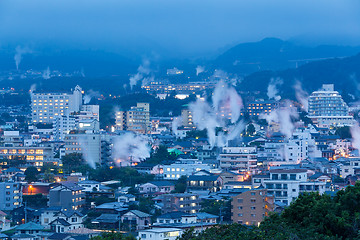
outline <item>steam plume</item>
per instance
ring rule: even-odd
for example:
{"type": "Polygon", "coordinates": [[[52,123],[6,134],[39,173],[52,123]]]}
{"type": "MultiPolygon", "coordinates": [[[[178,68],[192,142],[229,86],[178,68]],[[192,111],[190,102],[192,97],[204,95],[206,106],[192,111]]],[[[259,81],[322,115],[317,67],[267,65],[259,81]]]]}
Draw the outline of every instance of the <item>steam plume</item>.
{"type": "Polygon", "coordinates": [[[43,79],[45,79],[46,80],[51,78],[50,73],[50,68],[49,67],[45,70],[44,70],[42,75],[43,79]]]}
{"type": "Polygon", "coordinates": [[[279,101],[281,98],[280,94],[279,96],[278,93],[278,86],[281,86],[283,84],[283,80],[279,78],[271,78],[270,82],[267,89],[267,95],[269,99],[276,99],[274,100],[279,101]]]}
{"type": "Polygon", "coordinates": [[[113,157],[118,165],[123,166],[128,166],[135,162],[139,162],[149,157],[150,157],[150,148],[148,144],[148,138],[143,135],[137,135],[130,132],[115,138],[113,144],[113,157]]]}
{"type": "Polygon", "coordinates": [[[196,67],[196,74],[197,76],[201,73],[205,71],[205,68],[204,67],[199,65],[199,66],[196,67]]]}
{"type": "Polygon", "coordinates": [[[88,104],[91,100],[93,98],[97,98],[101,96],[101,95],[98,91],[94,91],[90,89],[87,93],[88,94],[86,94],[83,96],[84,104],[88,104]]]}
{"type": "Polygon", "coordinates": [[[17,46],[15,50],[16,50],[16,52],[14,58],[16,66],[17,71],[19,68],[19,66],[22,60],[22,56],[25,54],[32,53],[32,51],[28,48],[27,47],[23,48],[21,46],[17,46]]]}
{"type": "Polygon", "coordinates": [[[301,82],[297,80],[294,86],[296,97],[298,101],[302,104],[303,108],[307,113],[308,111],[308,102],[309,94],[304,90],[303,90],[301,82]]]}
{"type": "Polygon", "coordinates": [[[131,89],[141,80],[143,79],[151,73],[150,65],[150,61],[146,59],[144,59],[142,65],[139,66],[137,70],[138,71],[135,75],[131,76],[129,80],[130,80],[130,85],[131,89]]]}
{"type": "Polygon", "coordinates": [[[357,149],[359,152],[360,155],[360,128],[358,123],[354,124],[350,129],[350,130],[352,137],[352,144],[353,148],[357,149]]]}

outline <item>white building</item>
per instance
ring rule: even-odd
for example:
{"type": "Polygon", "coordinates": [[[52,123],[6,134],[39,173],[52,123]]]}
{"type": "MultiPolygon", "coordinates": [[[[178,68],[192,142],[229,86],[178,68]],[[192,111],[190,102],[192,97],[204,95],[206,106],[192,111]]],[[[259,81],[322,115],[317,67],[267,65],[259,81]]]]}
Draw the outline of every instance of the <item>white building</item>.
{"type": "Polygon", "coordinates": [[[254,171],[257,166],[257,152],[256,147],[224,147],[221,154],[220,155],[220,167],[223,169],[230,169],[242,171],[254,171]]]}
{"type": "Polygon", "coordinates": [[[148,239],[155,240],[176,240],[183,232],[183,230],[176,228],[154,228],[152,229],[142,230],[138,232],[138,239],[144,240],[148,239]]]}
{"type": "Polygon", "coordinates": [[[201,161],[184,161],[176,163],[175,163],[168,165],[163,165],[162,168],[162,174],[164,179],[171,180],[176,180],[180,178],[181,176],[186,175],[184,176],[189,176],[201,170],[205,170],[210,172],[212,168],[211,167],[210,165],[201,163],[201,161]]]}
{"type": "Polygon", "coordinates": [[[265,186],[268,190],[268,195],[274,195],[275,201],[279,201],[283,203],[288,205],[299,196],[300,193],[305,192],[318,192],[322,195],[325,191],[325,187],[326,183],[318,181],[319,182],[312,182],[308,181],[307,173],[307,169],[275,169],[270,171],[270,179],[265,179],[264,182],[265,186]]]}
{"type": "Polygon", "coordinates": [[[334,84],[324,84],[321,90],[313,92],[310,96],[308,102],[309,107],[308,112],[308,117],[312,119],[312,121],[320,127],[341,126],[351,126],[355,123],[353,117],[349,115],[349,108],[342,98],[338,91],[334,91],[334,84]]]}
{"type": "Polygon", "coordinates": [[[60,157],[64,156],[71,153],[82,153],[84,158],[91,166],[95,166],[96,163],[100,163],[101,157],[101,138],[100,134],[96,133],[75,133],[66,135],[64,139],[65,145],[60,151],[60,157]]]}
{"type": "Polygon", "coordinates": [[[72,93],[31,93],[32,122],[35,123],[53,123],[53,122],[57,116],[64,115],[68,114],[72,112],[79,112],[81,108],[82,104],[82,89],[77,85],[72,93]]]}

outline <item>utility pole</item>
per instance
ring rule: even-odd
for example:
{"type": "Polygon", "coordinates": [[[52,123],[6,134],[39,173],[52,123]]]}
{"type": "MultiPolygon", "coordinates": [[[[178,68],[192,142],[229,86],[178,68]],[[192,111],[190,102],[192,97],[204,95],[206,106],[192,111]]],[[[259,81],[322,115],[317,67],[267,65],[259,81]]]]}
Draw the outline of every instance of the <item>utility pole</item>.
{"type": "Polygon", "coordinates": [[[24,223],[28,222],[27,221],[27,212],[26,207],[27,203],[25,201],[24,203],[24,214],[25,212],[24,223]]]}

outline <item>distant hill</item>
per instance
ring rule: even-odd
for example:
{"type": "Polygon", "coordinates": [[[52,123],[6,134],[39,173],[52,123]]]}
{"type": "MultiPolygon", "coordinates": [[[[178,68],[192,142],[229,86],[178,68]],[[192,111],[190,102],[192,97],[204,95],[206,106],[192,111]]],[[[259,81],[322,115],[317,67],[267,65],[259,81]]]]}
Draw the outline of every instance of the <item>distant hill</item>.
{"type": "Polygon", "coordinates": [[[213,63],[214,67],[242,76],[259,71],[274,70],[283,70],[289,68],[293,68],[314,61],[337,57],[345,57],[354,55],[360,52],[360,46],[356,47],[323,45],[322,46],[312,47],[300,46],[288,41],[284,41],[276,38],[267,38],[259,42],[243,43],[231,48],[216,58],[213,63]]]}
{"type": "Polygon", "coordinates": [[[260,71],[249,75],[245,77],[238,87],[239,91],[260,91],[266,97],[267,87],[271,78],[276,78],[278,77],[282,79],[284,83],[279,87],[280,93],[284,98],[294,98],[294,86],[297,80],[301,82],[304,89],[310,93],[311,92],[320,88],[322,84],[329,83],[335,84],[335,90],[339,91],[347,101],[351,101],[349,94],[354,95],[358,100],[360,96],[360,54],[355,55],[355,56],[343,58],[336,58],[313,62],[305,64],[297,68],[278,71],[260,71]]]}

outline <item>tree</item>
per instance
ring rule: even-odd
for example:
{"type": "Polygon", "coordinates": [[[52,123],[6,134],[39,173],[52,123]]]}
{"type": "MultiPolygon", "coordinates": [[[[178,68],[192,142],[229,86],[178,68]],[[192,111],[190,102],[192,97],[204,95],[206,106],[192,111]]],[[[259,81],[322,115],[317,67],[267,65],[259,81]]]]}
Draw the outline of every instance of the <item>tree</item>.
{"type": "Polygon", "coordinates": [[[63,164],[64,170],[65,170],[69,173],[73,170],[77,169],[79,167],[84,164],[84,160],[82,154],[80,153],[69,153],[71,154],[67,154],[61,158],[63,164]]]}
{"type": "Polygon", "coordinates": [[[335,134],[339,136],[341,139],[352,138],[351,131],[350,133],[350,128],[349,126],[345,126],[343,127],[337,128],[335,132],[335,134]]]}
{"type": "Polygon", "coordinates": [[[47,204],[48,199],[47,197],[42,195],[43,194],[36,194],[34,195],[23,195],[23,202],[27,204],[26,206],[28,207],[35,208],[39,208],[41,206],[46,206],[47,204]]]}
{"type": "Polygon", "coordinates": [[[114,232],[114,231],[112,232],[102,232],[100,236],[92,237],[91,240],[135,240],[137,239],[133,236],[132,235],[124,236],[124,234],[118,232],[114,232]]]}
{"type": "Polygon", "coordinates": [[[155,152],[156,153],[153,153],[149,160],[148,160],[145,162],[151,163],[158,164],[165,160],[168,160],[170,156],[169,152],[168,151],[166,146],[164,145],[160,145],[155,152]]]}
{"type": "Polygon", "coordinates": [[[246,131],[246,135],[249,136],[253,136],[254,135],[256,131],[254,125],[250,123],[247,127],[246,131]]]}
{"type": "Polygon", "coordinates": [[[187,176],[184,175],[182,176],[176,181],[175,186],[175,192],[178,193],[184,193],[186,191],[187,185],[187,176]]]}
{"type": "Polygon", "coordinates": [[[24,175],[25,173],[25,180],[29,183],[34,182],[38,180],[38,176],[39,172],[36,167],[32,166],[31,166],[26,169],[24,175]]]}

